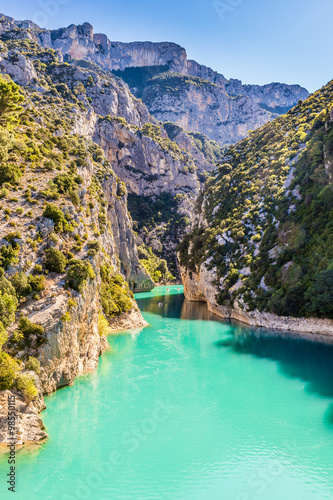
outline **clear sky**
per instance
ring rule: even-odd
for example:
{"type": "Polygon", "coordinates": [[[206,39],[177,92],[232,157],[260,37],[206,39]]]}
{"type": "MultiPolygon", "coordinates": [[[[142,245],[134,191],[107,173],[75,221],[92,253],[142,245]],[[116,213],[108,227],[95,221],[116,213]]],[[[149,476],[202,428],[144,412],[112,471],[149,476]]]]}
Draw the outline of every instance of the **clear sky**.
{"type": "Polygon", "coordinates": [[[239,78],[245,83],[261,84],[277,81],[293,84],[298,83],[313,91],[319,88],[333,77],[333,38],[332,34],[333,0],[62,0],[17,0],[9,2],[0,1],[0,12],[18,19],[31,19],[44,27],[51,29],[89,21],[94,27],[95,32],[106,33],[111,40],[130,41],[173,41],[186,48],[189,57],[222,73],[228,78],[239,78]]]}

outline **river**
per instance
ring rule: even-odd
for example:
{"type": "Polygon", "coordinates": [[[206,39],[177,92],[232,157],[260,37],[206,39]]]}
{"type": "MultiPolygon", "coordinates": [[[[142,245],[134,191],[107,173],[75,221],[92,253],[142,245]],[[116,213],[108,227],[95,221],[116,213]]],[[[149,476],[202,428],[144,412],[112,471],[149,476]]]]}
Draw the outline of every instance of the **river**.
{"type": "Polygon", "coordinates": [[[125,332],[109,339],[111,350],[104,354],[96,371],[78,378],[72,387],[66,387],[46,398],[47,409],[42,416],[51,439],[37,450],[22,450],[18,454],[16,495],[6,491],[4,479],[8,466],[3,456],[0,462],[0,498],[21,500],[91,500],[309,500],[333,499],[333,346],[313,342],[290,335],[280,335],[219,320],[208,312],[204,304],[190,303],[183,298],[182,287],[171,286],[168,292],[165,287],[156,288],[153,292],[136,295],[140,309],[150,326],[140,331],[125,332]]]}

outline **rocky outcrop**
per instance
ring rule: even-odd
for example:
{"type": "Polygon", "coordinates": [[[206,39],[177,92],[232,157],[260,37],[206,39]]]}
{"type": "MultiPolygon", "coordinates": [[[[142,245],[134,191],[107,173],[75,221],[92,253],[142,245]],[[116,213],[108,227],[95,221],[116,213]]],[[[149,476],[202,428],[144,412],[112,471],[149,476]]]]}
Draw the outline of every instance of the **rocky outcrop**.
{"type": "MultiPolygon", "coordinates": [[[[182,192],[198,192],[199,184],[195,172],[191,173],[185,167],[189,162],[189,158],[180,159],[179,155],[173,154],[172,151],[163,150],[157,142],[139,132],[135,133],[131,129],[116,122],[111,123],[106,120],[101,120],[96,131],[95,139],[102,147],[113,169],[125,183],[129,192],[151,196],[165,191],[175,194],[182,192]]],[[[201,156],[204,166],[208,163],[201,156]]]]}
{"type": "Polygon", "coordinates": [[[148,326],[148,324],[143,318],[140,311],[136,305],[129,313],[125,313],[118,316],[114,318],[110,325],[111,332],[115,333],[124,330],[133,330],[137,332],[140,332],[142,328],[148,326]]]}
{"type": "Polygon", "coordinates": [[[295,105],[300,100],[305,100],[309,95],[308,91],[299,85],[289,85],[278,83],[273,83],[260,86],[261,85],[244,85],[241,81],[232,79],[228,81],[225,87],[228,94],[232,96],[242,95],[246,95],[254,102],[264,109],[279,114],[285,112],[295,105]]]}
{"type": "MultiPolygon", "coordinates": [[[[154,288],[154,284],[150,277],[141,265],[139,259],[132,227],[132,223],[129,217],[127,209],[127,199],[125,196],[117,197],[118,183],[114,177],[105,181],[103,184],[104,193],[108,203],[107,217],[111,223],[112,232],[117,256],[121,263],[123,273],[132,290],[136,292],[149,291],[154,288]]],[[[140,326],[142,323],[142,316],[140,322],[134,326],[140,326]]],[[[142,315],[137,313],[137,310],[135,309],[137,317],[142,315]]],[[[127,319],[129,323],[132,321],[127,319]]]]}
{"type": "Polygon", "coordinates": [[[16,394],[8,390],[0,392],[0,452],[8,452],[11,444],[15,443],[15,448],[18,449],[25,445],[39,444],[45,441],[48,437],[42,420],[39,415],[40,411],[45,408],[45,404],[28,404],[24,401],[16,394]],[[15,415],[15,431],[13,436],[8,429],[8,419],[13,417],[15,415]]]}
{"type": "Polygon", "coordinates": [[[17,50],[12,50],[5,54],[0,54],[0,68],[1,72],[7,74],[18,84],[23,86],[31,84],[37,78],[37,74],[35,69],[31,61],[25,57],[17,50]]]}
{"type": "Polygon", "coordinates": [[[54,49],[64,55],[68,55],[75,59],[82,59],[92,61],[107,70],[122,70],[129,67],[140,66],[152,66],[169,65],[175,71],[182,72],[186,70],[187,58],[185,49],[176,44],[165,42],[160,43],[144,42],[134,42],[130,43],[112,42],[103,34],[94,34],[92,26],[88,22],[78,26],[74,25],[70,25],[69,27],[51,31],[44,31],[40,33],[39,38],[41,45],[54,49]]]}
{"type": "Polygon", "coordinates": [[[77,376],[85,372],[94,370],[98,365],[100,354],[109,347],[105,337],[98,334],[98,326],[99,298],[97,280],[93,280],[85,288],[82,293],[75,296],[76,304],[70,311],[70,318],[63,320],[64,313],[67,309],[68,297],[65,292],[60,293],[59,286],[54,285],[54,292],[58,292],[54,297],[51,290],[51,297],[38,305],[38,310],[30,312],[23,310],[23,314],[27,314],[31,321],[42,326],[46,334],[47,341],[38,354],[42,368],[40,379],[43,393],[48,394],[61,387],[71,384],[77,376]]]}
{"type": "Polygon", "coordinates": [[[185,296],[189,301],[206,302],[209,311],[222,318],[236,320],[252,326],[261,327],[272,330],[292,331],[299,335],[310,334],[314,336],[329,337],[333,338],[333,321],[326,319],[286,317],[280,316],[270,313],[257,311],[248,311],[236,300],[233,307],[227,307],[218,305],[216,299],[216,273],[212,270],[208,270],[206,264],[201,264],[199,272],[195,273],[187,271],[184,267],[181,267],[181,274],[185,296]]]}
{"type": "Polygon", "coordinates": [[[151,113],[160,121],[172,121],[187,131],[200,132],[221,144],[229,144],[235,142],[246,135],[248,130],[257,128],[265,124],[270,119],[266,111],[262,109],[248,97],[240,95],[234,98],[230,97],[227,93],[221,91],[221,87],[209,82],[194,81],[176,82],[179,90],[176,94],[171,87],[160,86],[158,79],[156,84],[152,82],[145,90],[142,98],[147,105],[151,113]]]}

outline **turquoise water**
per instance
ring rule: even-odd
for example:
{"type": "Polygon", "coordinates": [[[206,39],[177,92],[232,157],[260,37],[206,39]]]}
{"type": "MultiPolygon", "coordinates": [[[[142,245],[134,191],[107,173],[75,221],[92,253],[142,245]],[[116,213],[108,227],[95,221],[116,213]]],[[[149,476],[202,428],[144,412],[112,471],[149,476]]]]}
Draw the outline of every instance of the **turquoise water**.
{"type": "Polygon", "coordinates": [[[219,321],[210,315],[203,304],[188,303],[174,286],[168,293],[163,287],[137,297],[139,305],[151,327],[109,339],[113,350],[104,354],[96,372],[78,378],[72,387],[64,388],[46,399],[47,409],[42,415],[51,439],[38,450],[19,453],[17,491],[15,495],[6,492],[3,481],[8,467],[3,457],[0,463],[0,498],[22,500],[48,499],[145,500],[281,500],[333,499],[333,347],[285,337],[219,321]]]}

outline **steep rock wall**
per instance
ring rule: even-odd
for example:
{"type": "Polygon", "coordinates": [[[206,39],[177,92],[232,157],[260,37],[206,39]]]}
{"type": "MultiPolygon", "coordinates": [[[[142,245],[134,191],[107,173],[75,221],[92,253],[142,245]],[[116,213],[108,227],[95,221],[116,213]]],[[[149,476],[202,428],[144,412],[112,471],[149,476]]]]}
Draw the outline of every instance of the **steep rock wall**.
{"type": "Polygon", "coordinates": [[[269,313],[262,313],[258,310],[250,311],[246,311],[236,300],[233,307],[227,307],[218,305],[216,301],[216,287],[214,284],[216,277],[214,270],[208,270],[204,262],[197,273],[191,273],[181,266],[181,274],[185,296],[189,301],[198,302],[202,301],[207,303],[208,310],[221,318],[236,320],[252,326],[261,327],[268,329],[275,330],[291,331],[302,336],[309,333],[313,336],[329,337],[333,339],[333,321],[326,319],[284,317],[269,313]]]}

